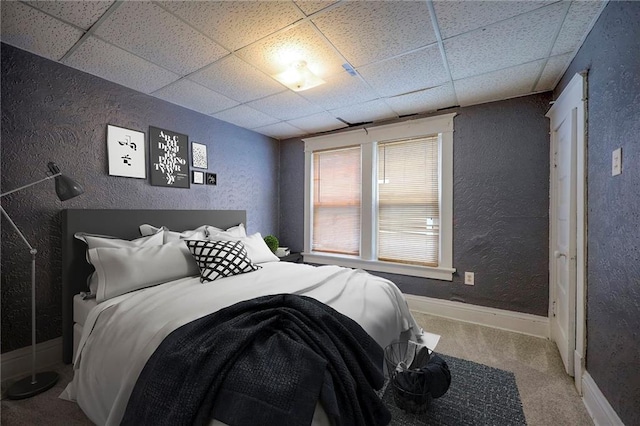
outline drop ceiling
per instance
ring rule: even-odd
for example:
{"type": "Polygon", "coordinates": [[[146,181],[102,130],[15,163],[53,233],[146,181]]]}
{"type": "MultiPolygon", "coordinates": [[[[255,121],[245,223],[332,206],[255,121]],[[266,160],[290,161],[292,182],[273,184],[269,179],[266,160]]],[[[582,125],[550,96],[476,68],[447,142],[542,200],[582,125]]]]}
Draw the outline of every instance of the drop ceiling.
{"type": "Polygon", "coordinates": [[[445,0],[409,1],[294,1],[3,1],[1,5],[1,40],[5,43],[198,112],[279,139],[329,131],[361,123],[380,121],[457,106],[465,106],[553,90],[604,6],[604,1],[457,1],[445,0]],[[327,83],[305,91],[294,92],[272,78],[294,60],[305,60],[310,70],[327,83]],[[345,66],[355,69],[354,77],[345,70],[345,66]]]}

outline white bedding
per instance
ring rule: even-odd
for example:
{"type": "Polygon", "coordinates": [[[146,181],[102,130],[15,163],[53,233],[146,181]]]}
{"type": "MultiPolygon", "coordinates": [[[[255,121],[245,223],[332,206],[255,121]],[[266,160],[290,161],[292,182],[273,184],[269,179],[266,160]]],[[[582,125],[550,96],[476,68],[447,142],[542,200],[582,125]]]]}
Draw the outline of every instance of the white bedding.
{"type": "Polygon", "coordinates": [[[97,304],[96,299],[92,298],[83,299],[82,295],[79,294],[74,296],[73,301],[73,317],[74,323],[82,327],[84,324],[90,312],[97,304]]]}
{"type": "MultiPolygon", "coordinates": [[[[261,270],[202,284],[198,277],[186,278],[119,296],[99,304],[92,309],[84,325],[82,339],[74,362],[75,376],[60,397],[67,399],[76,400],[88,417],[97,424],[115,425],[119,424],[138,376],[150,356],[166,336],[181,325],[238,302],[269,294],[289,293],[309,296],[329,305],[356,321],[383,347],[397,339],[403,331],[410,330],[414,337],[422,332],[412,316],[401,293],[393,283],[362,271],[333,266],[312,267],[308,265],[283,262],[264,263],[261,270]]],[[[437,342],[437,338],[428,344],[432,349],[437,342]]]]}

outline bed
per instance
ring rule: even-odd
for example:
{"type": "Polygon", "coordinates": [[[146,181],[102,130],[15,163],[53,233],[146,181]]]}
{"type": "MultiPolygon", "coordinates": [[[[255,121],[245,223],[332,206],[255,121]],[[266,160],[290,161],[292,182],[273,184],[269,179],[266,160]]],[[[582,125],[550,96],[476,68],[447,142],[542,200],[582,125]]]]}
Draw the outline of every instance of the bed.
{"type": "MultiPolygon", "coordinates": [[[[277,294],[299,295],[319,301],[355,321],[382,347],[399,338],[421,340],[433,349],[438,337],[423,332],[415,322],[402,295],[395,285],[384,279],[372,276],[363,271],[331,266],[316,267],[308,265],[274,261],[260,262],[258,270],[217,280],[212,283],[200,283],[200,275],[184,277],[100,300],[83,298],[80,293],[87,292],[87,279],[93,269],[87,262],[87,245],[73,236],[80,232],[109,236],[129,240],[140,237],[139,225],[149,224],[177,231],[195,229],[205,224],[224,230],[246,222],[246,211],[184,210],[82,210],[73,209],[63,211],[63,352],[65,363],[74,362],[74,379],[60,397],[76,401],[91,420],[97,424],[120,424],[136,382],[147,361],[167,336],[177,329],[209,314],[251,299],[277,294]]],[[[329,424],[329,420],[321,405],[316,404],[312,424],[329,424]]],[[[215,419],[211,424],[223,424],[215,419]]]]}

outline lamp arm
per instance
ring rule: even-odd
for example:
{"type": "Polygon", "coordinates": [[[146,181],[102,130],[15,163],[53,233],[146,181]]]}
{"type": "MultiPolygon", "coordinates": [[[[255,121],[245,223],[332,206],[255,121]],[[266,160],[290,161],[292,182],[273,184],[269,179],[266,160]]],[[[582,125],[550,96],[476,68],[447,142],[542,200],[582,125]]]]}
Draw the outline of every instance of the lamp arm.
{"type": "Polygon", "coordinates": [[[63,173],[59,172],[52,175],[50,175],[44,178],[29,184],[20,187],[1,194],[0,193],[0,197],[4,197],[5,196],[19,191],[30,187],[46,181],[57,177],[63,175],[61,174],[63,173]]]}
{"type": "Polygon", "coordinates": [[[2,213],[6,218],[30,250],[31,255],[35,255],[37,252],[37,250],[31,246],[31,245],[23,234],[4,209],[0,204],[0,209],[2,213]]]}

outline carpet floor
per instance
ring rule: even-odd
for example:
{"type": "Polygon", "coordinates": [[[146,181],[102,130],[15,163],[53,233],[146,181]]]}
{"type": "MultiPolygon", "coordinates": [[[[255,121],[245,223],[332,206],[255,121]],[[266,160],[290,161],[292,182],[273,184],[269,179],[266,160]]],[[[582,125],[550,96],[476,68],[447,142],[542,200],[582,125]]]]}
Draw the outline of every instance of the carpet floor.
{"type": "MultiPolygon", "coordinates": [[[[417,321],[424,329],[442,336],[436,349],[437,353],[508,372],[513,373],[527,426],[546,426],[550,425],[577,426],[594,425],[574,387],[572,379],[565,374],[558,352],[553,343],[548,340],[446,319],[421,313],[414,312],[417,321]]],[[[62,378],[55,387],[33,398],[18,401],[2,400],[0,406],[0,424],[4,426],[27,426],[40,425],[63,426],[88,426],[92,424],[76,404],[57,398],[72,377],[72,366],[62,365],[56,370],[62,378]]],[[[458,365],[454,361],[450,367],[454,380],[446,395],[433,401],[430,412],[448,397],[454,398],[458,365]]],[[[402,423],[402,413],[395,413],[393,425],[440,425],[431,418],[427,423],[419,418],[412,423],[402,423]]],[[[461,398],[459,404],[472,404],[467,400],[461,398]]],[[[497,422],[485,424],[503,424],[497,422]]]]}

